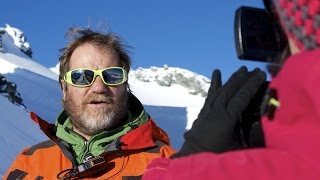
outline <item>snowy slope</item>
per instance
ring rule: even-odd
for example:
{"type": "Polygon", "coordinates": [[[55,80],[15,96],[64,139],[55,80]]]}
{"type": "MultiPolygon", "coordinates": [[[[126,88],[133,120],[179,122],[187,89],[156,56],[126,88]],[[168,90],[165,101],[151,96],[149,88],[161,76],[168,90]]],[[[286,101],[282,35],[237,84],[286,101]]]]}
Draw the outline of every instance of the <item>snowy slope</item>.
{"type": "Polygon", "coordinates": [[[0,99],[1,109],[0,107],[1,120],[0,133],[1,131],[0,146],[0,157],[1,161],[0,170],[0,176],[6,170],[8,165],[12,162],[12,158],[14,158],[14,154],[18,153],[24,148],[31,145],[31,144],[35,144],[45,139],[45,137],[39,130],[38,126],[30,120],[29,115],[24,109],[19,108],[10,102],[6,99],[0,95],[0,99]]]}

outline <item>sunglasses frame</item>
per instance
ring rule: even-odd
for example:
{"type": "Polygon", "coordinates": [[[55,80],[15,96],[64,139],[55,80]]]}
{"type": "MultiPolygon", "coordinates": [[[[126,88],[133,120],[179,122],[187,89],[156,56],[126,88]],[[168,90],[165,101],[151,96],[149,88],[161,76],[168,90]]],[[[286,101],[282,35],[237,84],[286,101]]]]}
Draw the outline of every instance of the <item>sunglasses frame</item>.
{"type": "Polygon", "coordinates": [[[122,84],[126,82],[128,78],[127,72],[124,68],[120,67],[107,67],[109,68],[105,68],[97,70],[93,70],[89,68],[77,68],[70,70],[65,74],[63,78],[65,82],[73,86],[78,87],[88,87],[92,85],[96,79],[97,76],[100,76],[101,79],[105,85],[110,86],[117,86],[122,84]],[[72,80],[71,76],[73,71],[77,71],[75,70],[89,70],[93,72],[94,74],[93,79],[91,83],[87,85],[78,85],[73,83],[72,80]],[[103,70],[104,71],[110,69],[119,69],[123,71],[123,79],[120,83],[112,84],[105,82],[105,81],[102,74],[103,70]]]}

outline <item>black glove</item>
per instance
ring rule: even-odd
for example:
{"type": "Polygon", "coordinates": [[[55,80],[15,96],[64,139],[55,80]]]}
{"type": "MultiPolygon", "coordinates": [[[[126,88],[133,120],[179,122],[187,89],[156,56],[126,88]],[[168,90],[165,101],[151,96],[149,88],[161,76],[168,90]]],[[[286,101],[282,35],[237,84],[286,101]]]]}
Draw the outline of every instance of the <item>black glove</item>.
{"type": "Polygon", "coordinates": [[[243,66],[231,76],[229,80],[221,87],[221,74],[219,70],[214,70],[208,94],[203,107],[200,112],[197,119],[194,122],[191,129],[184,134],[185,141],[178,153],[172,156],[172,158],[178,157],[194,153],[206,151],[210,151],[218,153],[241,148],[243,147],[241,141],[239,131],[240,119],[242,113],[248,105],[250,101],[254,96],[259,88],[266,80],[266,74],[258,69],[248,72],[246,67],[243,66]]]}

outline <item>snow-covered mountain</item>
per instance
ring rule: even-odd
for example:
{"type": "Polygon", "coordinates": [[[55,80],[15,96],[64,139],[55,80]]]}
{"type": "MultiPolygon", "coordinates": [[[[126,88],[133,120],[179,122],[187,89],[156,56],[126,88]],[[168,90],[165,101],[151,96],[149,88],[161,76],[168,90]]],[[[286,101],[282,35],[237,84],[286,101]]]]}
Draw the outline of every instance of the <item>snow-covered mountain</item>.
{"type": "MultiPolygon", "coordinates": [[[[61,101],[62,94],[58,81],[58,67],[47,68],[37,63],[25,52],[25,48],[29,47],[29,52],[33,52],[25,39],[21,30],[6,25],[6,28],[0,28],[0,48],[0,74],[6,78],[8,82],[14,82],[17,86],[17,91],[27,109],[21,108],[21,106],[9,102],[5,92],[0,93],[0,157],[1,161],[0,166],[0,177],[6,170],[15,157],[23,148],[37,143],[46,139],[37,126],[29,117],[29,111],[33,111],[51,123],[54,123],[56,117],[62,108],[61,101]]],[[[145,107],[148,113],[157,121],[158,125],[167,131],[174,147],[178,148],[181,144],[183,140],[182,133],[190,127],[202,106],[209,86],[210,80],[203,76],[181,68],[164,66],[164,67],[139,68],[135,70],[130,71],[129,78],[129,84],[131,89],[145,107]]]]}
{"type": "Polygon", "coordinates": [[[0,51],[5,52],[10,52],[23,57],[27,57],[32,58],[32,51],[31,47],[24,34],[20,29],[12,27],[8,24],[6,24],[5,27],[1,27],[0,30],[1,37],[0,40],[0,44],[5,46],[0,46],[0,51]],[[5,42],[11,42],[9,43],[1,43],[2,39],[5,42]],[[12,49],[12,46],[16,46],[18,48],[13,47],[12,49]]]}

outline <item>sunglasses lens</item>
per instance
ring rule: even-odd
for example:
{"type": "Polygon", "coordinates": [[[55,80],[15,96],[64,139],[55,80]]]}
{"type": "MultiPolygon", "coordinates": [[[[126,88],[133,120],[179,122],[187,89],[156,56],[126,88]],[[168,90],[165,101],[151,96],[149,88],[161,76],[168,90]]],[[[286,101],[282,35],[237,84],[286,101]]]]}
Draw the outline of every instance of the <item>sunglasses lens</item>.
{"type": "Polygon", "coordinates": [[[76,85],[87,85],[91,84],[91,83],[93,80],[94,76],[94,72],[90,70],[74,70],[73,72],[72,70],[71,77],[72,83],[76,85]]]}
{"type": "Polygon", "coordinates": [[[102,72],[103,78],[105,82],[111,85],[116,85],[122,83],[124,78],[124,71],[122,69],[116,68],[109,68],[111,69],[107,69],[102,72]]]}

